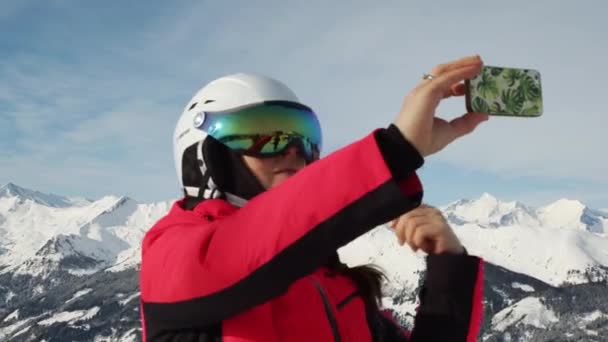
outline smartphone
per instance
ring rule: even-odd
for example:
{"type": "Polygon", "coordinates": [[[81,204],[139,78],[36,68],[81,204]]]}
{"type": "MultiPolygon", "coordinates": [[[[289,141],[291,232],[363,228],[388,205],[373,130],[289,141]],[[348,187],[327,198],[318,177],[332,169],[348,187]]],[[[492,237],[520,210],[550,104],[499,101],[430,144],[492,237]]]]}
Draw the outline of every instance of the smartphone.
{"type": "Polygon", "coordinates": [[[540,73],[536,70],[489,66],[484,66],[479,75],[473,79],[465,81],[466,91],[466,107],[469,112],[482,112],[491,115],[522,117],[537,117],[542,115],[543,110],[542,93],[540,73]]]}

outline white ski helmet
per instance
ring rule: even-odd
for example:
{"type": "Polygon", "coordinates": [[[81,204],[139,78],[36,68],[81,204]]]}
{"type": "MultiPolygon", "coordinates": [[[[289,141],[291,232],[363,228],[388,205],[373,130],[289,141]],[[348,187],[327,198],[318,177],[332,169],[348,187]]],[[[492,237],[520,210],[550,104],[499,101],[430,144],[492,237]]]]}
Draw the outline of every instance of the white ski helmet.
{"type": "Polygon", "coordinates": [[[208,166],[205,161],[203,145],[209,135],[200,128],[201,112],[219,112],[262,103],[269,101],[283,101],[300,104],[299,100],[292,90],[279,81],[260,75],[240,73],[222,77],[212,81],[197,92],[184,109],[177,123],[173,136],[175,166],[179,181],[184,191],[184,195],[202,198],[219,198],[222,194],[208,173],[208,166]],[[200,171],[201,184],[186,184],[182,167],[186,150],[196,148],[196,157],[200,171]]]}

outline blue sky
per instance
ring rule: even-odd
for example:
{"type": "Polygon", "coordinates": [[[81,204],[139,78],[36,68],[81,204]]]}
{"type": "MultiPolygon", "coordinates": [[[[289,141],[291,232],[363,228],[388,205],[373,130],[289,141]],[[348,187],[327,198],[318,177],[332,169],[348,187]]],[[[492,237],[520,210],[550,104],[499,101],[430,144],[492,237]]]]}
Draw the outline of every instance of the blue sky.
{"type": "MultiPolygon", "coordinates": [[[[171,138],[176,120],[188,100],[205,83],[224,74],[245,71],[267,74],[288,84],[303,101],[318,111],[325,133],[325,155],[393,121],[405,95],[433,65],[478,52],[487,64],[538,69],[542,74],[545,114],[539,119],[492,118],[474,133],[428,159],[421,172],[428,203],[440,205],[462,198],[476,198],[486,191],[504,200],[519,200],[532,205],[542,205],[561,198],[578,199],[600,209],[608,207],[608,160],[605,133],[608,126],[605,90],[608,81],[605,6],[601,1],[556,2],[552,1],[332,1],[197,1],[147,2],[9,1],[0,3],[0,184],[10,182],[41,191],[94,198],[109,194],[127,195],[144,202],[174,199],[180,194],[173,166],[171,138]]],[[[438,110],[441,117],[452,118],[465,112],[464,98],[447,100],[438,110]]]]}

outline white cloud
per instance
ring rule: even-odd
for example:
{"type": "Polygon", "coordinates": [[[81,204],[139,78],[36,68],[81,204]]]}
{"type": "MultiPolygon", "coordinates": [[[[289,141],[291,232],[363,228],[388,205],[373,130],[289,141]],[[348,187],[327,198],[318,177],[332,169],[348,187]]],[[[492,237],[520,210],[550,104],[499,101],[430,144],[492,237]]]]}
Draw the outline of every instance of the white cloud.
{"type": "Polygon", "coordinates": [[[0,84],[1,100],[11,106],[1,119],[7,122],[14,122],[17,129],[15,147],[2,151],[0,161],[0,178],[34,188],[76,195],[101,196],[108,193],[129,194],[136,198],[165,199],[166,194],[173,194],[177,188],[174,174],[171,147],[172,126],[179,109],[165,99],[153,82],[146,82],[103,70],[90,72],[73,70],[53,61],[47,61],[42,57],[32,56],[31,60],[40,60],[36,72],[32,72],[25,61],[3,66],[2,72],[10,81],[0,84]]]}

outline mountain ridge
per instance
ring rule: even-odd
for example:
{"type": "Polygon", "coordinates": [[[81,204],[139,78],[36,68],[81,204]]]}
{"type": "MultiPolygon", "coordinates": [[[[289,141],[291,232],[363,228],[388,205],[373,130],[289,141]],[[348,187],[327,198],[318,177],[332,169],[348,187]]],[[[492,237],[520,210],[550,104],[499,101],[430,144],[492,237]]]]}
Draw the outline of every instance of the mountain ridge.
{"type": "MultiPolygon", "coordinates": [[[[54,207],[12,193],[0,197],[0,340],[24,341],[45,339],[49,341],[76,340],[135,341],[140,338],[138,293],[138,276],[141,240],[147,230],[170,209],[172,202],[140,203],[126,196],[106,196],[82,206],[54,207]]],[[[484,293],[485,319],[481,334],[484,341],[504,341],[507,336],[513,341],[561,341],[569,335],[593,342],[595,336],[608,335],[608,291],[601,292],[608,287],[608,238],[606,234],[606,214],[576,201],[566,200],[535,208],[518,201],[504,202],[487,193],[474,200],[466,199],[453,202],[441,208],[458,236],[471,254],[481,256],[486,262],[484,293]],[[582,301],[580,306],[572,305],[573,297],[582,301]],[[546,329],[562,333],[551,335],[546,329]],[[597,312],[592,309],[595,300],[597,312]]],[[[394,311],[404,325],[411,327],[421,280],[425,273],[424,254],[397,245],[393,230],[385,226],[380,226],[338,250],[341,257],[349,266],[374,263],[386,271],[388,279],[384,284],[384,306],[394,311]]]]}

